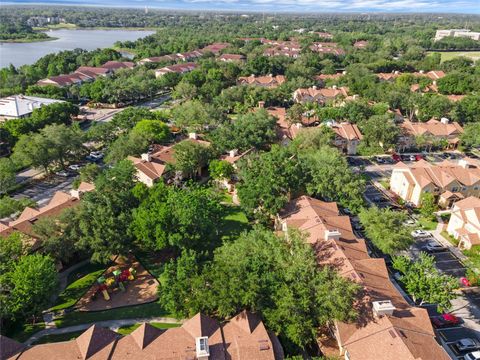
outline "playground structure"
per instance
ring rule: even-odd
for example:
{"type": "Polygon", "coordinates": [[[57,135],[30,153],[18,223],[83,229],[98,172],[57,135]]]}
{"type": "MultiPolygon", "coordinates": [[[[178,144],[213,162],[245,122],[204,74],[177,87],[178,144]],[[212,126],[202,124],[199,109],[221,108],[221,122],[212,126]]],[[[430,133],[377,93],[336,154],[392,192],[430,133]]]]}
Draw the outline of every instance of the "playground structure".
{"type": "Polygon", "coordinates": [[[129,258],[119,257],[115,258],[113,265],[108,268],[95,282],[89,289],[78,301],[75,306],[75,309],[81,311],[98,311],[133,305],[138,305],[154,301],[158,299],[157,290],[158,282],[138,261],[132,254],[129,258]]]}
{"type": "Polygon", "coordinates": [[[121,291],[126,292],[127,281],[132,281],[135,279],[136,271],[132,266],[131,268],[122,270],[117,269],[112,272],[112,276],[106,278],[104,275],[100,276],[97,280],[97,289],[92,295],[91,301],[95,301],[100,293],[103,295],[104,300],[109,301],[110,297],[109,293],[112,293],[117,288],[121,291]]]}

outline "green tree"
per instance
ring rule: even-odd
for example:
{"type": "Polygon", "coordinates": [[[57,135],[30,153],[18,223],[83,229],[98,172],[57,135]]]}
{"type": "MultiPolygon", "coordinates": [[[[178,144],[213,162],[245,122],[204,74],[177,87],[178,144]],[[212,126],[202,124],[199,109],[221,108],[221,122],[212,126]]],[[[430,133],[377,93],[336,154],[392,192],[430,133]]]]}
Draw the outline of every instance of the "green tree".
{"type": "Polygon", "coordinates": [[[209,114],[209,110],[206,105],[201,102],[197,100],[190,100],[184,102],[178,106],[174,107],[172,113],[175,124],[180,127],[194,130],[198,131],[202,131],[204,127],[213,123],[213,120],[209,114]]]}
{"type": "Polygon", "coordinates": [[[63,124],[58,125],[54,124],[55,125],[50,125],[41,130],[41,134],[51,146],[50,150],[53,161],[58,164],[64,169],[67,161],[75,160],[85,153],[83,146],[83,133],[81,129],[67,126],[63,124]]]}
{"type": "Polygon", "coordinates": [[[174,166],[176,170],[181,172],[183,177],[191,178],[197,176],[202,168],[208,164],[213,155],[211,147],[194,141],[190,141],[186,140],[179,143],[174,147],[175,151],[174,156],[175,162],[174,166]]]}
{"type": "Polygon", "coordinates": [[[15,185],[16,181],[16,175],[15,166],[13,162],[8,158],[0,158],[0,194],[6,193],[7,191],[15,185]]]}
{"type": "Polygon", "coordinates": [[[258,148],[264,147],[267,144],[273,142],[276,136],[275,128],[276,126],[276,120],[263,109],[242,115],[231,123],[222,125],[212,134],[214,145],[222,152],[237,149],[243,152],[253,147],[258,148]]]}
{"type": "Polygon", "coordinates": [[[146,151],[148,147],[149,142],[147,138],[140,134],[132,131],[132,132],[125,134],[120,135],[110,146],[107,153],[105,157],[105,162],[110,163],[116,163],[127,158],[129,156],[137,156],[146,151]]]}
{"type": "Polygon", "coordinates": [[[42,217],[35,222],[32,231],[42,243],[41,252],[52,257],[54,260],[59,261],[65,264],[76,254],[76,243],[79,239],[78,234],[79,234],[78,221],[77,217],[79,212],[72,208],[70,209],[66,209],[58,216],[53,217],[53,216],[42,217]]]}
{"type": "Polygon", "coordinates": [[[93,261],[107,263],[112,255],[121,254],[127,254],[132,247],[132,237],[128,231],[129,225],[132,220],[131,210],[138,206],[138,201],[132,191],[135,185],[135,169],[130,161],[122,160],[114,166],[100,174],[95,181],[95,190],[85,194],[78,209],[78,223],[79,235],[78,248],[91,252],[93,261]]]}
{"type": "Polygon", "coordinates": [[[323,326],[332,320],[348,321],[356,316],[353,303],[358,290],[358,285],[342,278],[329,268],[319,268],[313,250],[298,232],[289,232],[288,240],[283,236],[278,236],[269,230],[257,228],[250,232],[242,234],[237,241],[226,243],[216,250],[213,261],[205,265],[200,275],[192,253],[184,253],[176,265],[169,265],[165,283],[177,286],[164,288],[159,293],[162,303],[166,304],[168,310],[182,317],[189,316],[199,311],[225,318],[233,315],[244,309],[262,313],[267,327],[300,348],[304,348],[315,341],[318,327],[323,326]],[[182,290],[178,293],[171,293],[181,286],[182,290]]]}
{"type": "Polygon", "coordinates": [[[289,125],[293,125],[297,123],[302,123],[303,114],[305,110],[303,105],[299,103],[296,103],[290,107],[287,111],[287,114],[286,119],[289,125]]]}
{"type": "Polygon", "coordinates": [[[396,252],[407,249],[413,242],[413,239],[407,227],[403,225],[406,220],[406,215],[403,213],[393,211],[389,209],[381,210],[376,207],[360,210],[359,217],[360,221],[365,228],[365,232],[368,237],[377,248],[386,254],[394,255],[396,252]]]}
{"type": "Polygon", "coordinates": [[[435,257],[422,252],[414,262],[407,257],[403,256],[395,257],[393,263],[393,267],[401,273],[400,281],[404,284],[408,294],[411,296],[413,301],[420,306],[425,303],[437,304],[439,312],[443,312],[448,311],[452,306],[450,301],[457,297],[454,290],[458,288],[458,283],[457,279],[449,275],[441,274],[435,266],[435,257]]]}
{"type": "Polygon", "coordinates": [[[45,137],[41,134],[37,133],[30,135],[22,135],[16,144],[13,150],[12,159],[16,162],[23,165],[30,165],[36,168],[39,167],[43,168],[45,173],[49,173],[49,168],[55,160],[52,151],[52,143],[45,137]]]}
{"type": "Polygon", "coordinates": [[[254,153],[241,160],[238,165],[238,169],[240,181],[237,185],[238,195],[240,199],[241,205],[250,217],[255,217],[260,220],[266,222],[280,211],[287,202],[292,192],[295,192],[302,187],[302,173],[300,165],[292,152],[287,148],[274,145],[270,152],[260,153],[254,153]]]}
{"type": "Polygon", "coordinates": [[[317,150],[322,148],[326,146],[330,146],[335,137],[335,133],[330,127],[326,126],[319,126],[321,127],[303,129],[305,130],[299,132],[293,141],[292,146],[296,148],[298,152],[302,151],[317,150]]]}
{"type": "Polygon", "coordinates": [[[190,186],[184,189],[166,186],[162,181],[150,189],[137,209],[133,210],[133,220],[131,228],[142,248],[146,249],[159,250],[169,247],[199,249],[211,248],[211,242],[216,238],[217,228],[221,213],[220,201],[217,195],[211,190],[195,186],[190,186]]]}
{"type": "Polygon", "coordinates": [[[10,286],[10,293],[7,300],[7,307],[10,309],[12,316],[21,315],[25,317],[38,315],[48,305],[51,295],[56,291],[58,284],[58,276],[54,262],[49,256],[45,256],[38,254],[23,256],[14,266],[8,277],[8,281],[10,286]]]}
{"type": "Polygon", "coordinates": [[[463,147],[479,147],[480,145],[480,121],[476,123],[467,124],[464,129],[464,133],[461,136],[461,143],[463,147]]]}
{"type": "Polygon", "coordinates": [[[436,202],[435,197],[432,193],[426,192],[422,195],[421,200],[421,209],[420,209],[422,216],[426,218],[427,219],[435,220],[435,216],[434,212],[438,209],[436,202]]]}
{"type": "Polygon", "coordinates": [[[233,165],[226,161],[213,159],[210,163],[209,166],[209,172],[211,177],[216,180],[227,179],[228,179],[233,175],[234,171],[233,165]]]}
{"type": "Polygon", "coordinates": [[[389,115],[373,115],[369,119],[359,123],[360,129],[363,135],[362,146],[373,150],[378,149],[382,152],[395,146],[397,137],[399,133],[398,127],[394,123],[389,115]]]}
{"type": "Polygon", "coordinates": [[[175,88],[172,94],[173,99],[178,99],[183,101],[187,100],[191,100],[198,96],[198,88],[193,84],[187,82],[181,81],[175,88]]]}
{"type": "Polygon", "coordinates": [[[365,187],[365,181],[358,174],[354,174],[348,165],[345,159],[338,151],[338,150],[328,146],[324,146],[316,150],[300,151],[298,154],[299,160],[303,169],[304,179],[306,182],[306,190],[311,195],[320,197],[328,201],[337,201],[341,206],[347,207],[356,212],[364,205],[363,194],[365,187]]]}
{"type": "Polygon", "coordinates": [[[162,143],[169,139],[170,135],[170,131],[168,126],[163,122],[159,120],[141,120],[134,126],[131,132],[132,134],[137,135],[145,139],[151,143],[162,143]]]}

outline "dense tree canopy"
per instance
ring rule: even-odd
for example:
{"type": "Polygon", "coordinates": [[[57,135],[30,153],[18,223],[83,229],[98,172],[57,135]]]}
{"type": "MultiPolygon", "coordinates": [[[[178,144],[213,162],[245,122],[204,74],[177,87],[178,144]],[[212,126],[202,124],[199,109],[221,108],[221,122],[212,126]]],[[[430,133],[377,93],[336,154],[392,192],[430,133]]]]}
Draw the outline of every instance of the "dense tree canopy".
{"type": "Polygon", "coordinates": [[[314,252],[298,232],[290,232],[287,242],[285,237],[276,235],[268,230],[258,228],[248,233],[244,233],[234,242],[225,244],[216,250],[213,262],[204,265],[202,272],[198,266],[198,260],[192,252],[184,252],[177,262],[167,265],[165,272],[165,282],[159,294],[167,309],[182,317],[190,316],[200,311],[225,318],[235,314],[244,309],[262,313],[267,327],[298,347],[303,348],[316,339],[317,328],[333,320],[351,320],[355,315],[352,305],[358,288],[355,284],[344,279],[328,268],[318,268],[314,252]]]}
{"type": "Polygon", "coordinates": [[[406,220],[406,216],[404,213],[393,211],[388,209],[382,210],[375,207],[371,207],[368,209],[363,209],[359,214],[359,218],[365,229],[365,233],[375,246],[384,253],[387,254],[393,255],[399,251],[407,249],[413,242],[413,238],[410,234],[409,229],[403,224],[406,220]]]}

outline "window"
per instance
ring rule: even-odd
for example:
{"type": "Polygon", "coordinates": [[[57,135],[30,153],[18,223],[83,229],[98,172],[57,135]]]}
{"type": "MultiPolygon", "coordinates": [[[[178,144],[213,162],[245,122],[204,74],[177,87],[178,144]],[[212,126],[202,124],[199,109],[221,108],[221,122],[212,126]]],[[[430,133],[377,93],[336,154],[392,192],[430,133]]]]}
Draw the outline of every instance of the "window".
{"type": "Polygon", "coordinates": [[[451,190],[453,192],[457,192],[458,191],[458,187],[452,187],[451,190]]]}

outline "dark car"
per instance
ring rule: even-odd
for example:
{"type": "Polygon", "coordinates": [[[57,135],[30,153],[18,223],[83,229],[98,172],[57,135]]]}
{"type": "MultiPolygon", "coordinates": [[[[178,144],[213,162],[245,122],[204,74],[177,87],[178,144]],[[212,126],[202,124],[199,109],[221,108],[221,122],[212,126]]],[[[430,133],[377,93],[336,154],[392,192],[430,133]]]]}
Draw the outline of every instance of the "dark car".
{"type": "Polygon", "coordinates": [[[459,318],[451,314],[442,314],[442,315],[431,317],[431,321],[434,327],[437,328],[441,328],[454,326],[459,324],[460,322],[459,318]]]}
{"type": "Polygon", "coordinates": [[[473,338],[464,338],[455,342],[455,344],[456,348],[460,351],[470,351],[479,350],[480,348],[480,343],[477,339],[473,338]]]}

